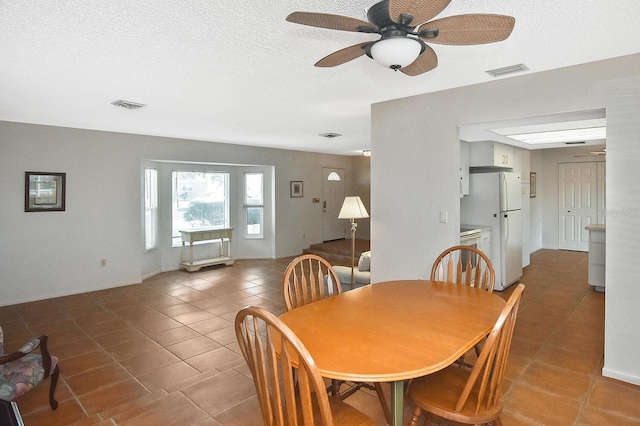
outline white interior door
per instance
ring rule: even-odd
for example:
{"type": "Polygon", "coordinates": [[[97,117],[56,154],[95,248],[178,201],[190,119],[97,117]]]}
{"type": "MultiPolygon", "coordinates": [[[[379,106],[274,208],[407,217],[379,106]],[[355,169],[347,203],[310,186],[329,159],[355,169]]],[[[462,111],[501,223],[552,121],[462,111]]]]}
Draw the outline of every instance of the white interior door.
{"type": "Polygon", "coordinates": [[[586,163],[559,163],[559,249],[582,251],[588,251],[588,232],[584,228],[591,223],[597,223],[598,219],[597,186],[597,170],[596,162],[586,163]]]}
{"type": "Polygon", "coordinates": [[[323,229],[323,241],[328,241],[345,238],[348,221],[344,219],[337,219],[346,194],[345,177],[345,170],[337,168],[323,168],[323,229]]]}

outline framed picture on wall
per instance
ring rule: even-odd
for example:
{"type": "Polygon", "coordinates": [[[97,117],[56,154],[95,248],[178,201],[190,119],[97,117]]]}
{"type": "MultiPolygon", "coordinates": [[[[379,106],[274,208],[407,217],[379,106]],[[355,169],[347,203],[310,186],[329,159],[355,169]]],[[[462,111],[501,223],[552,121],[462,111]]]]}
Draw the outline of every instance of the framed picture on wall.
{"type": "Polygon", "coordinates": [[[293,198],[299,197],[303,197],[303,182],[301,181],[291,181],[290,184],[290,197],[293,198]]]}
{"type": "Polygon", "coordinates": [[[531,172],[530,175],[530,198],[535,198],[536,196],[537,187],[536,174],[535,172],[531,172]]]}
{"type": "Polygon", "coordinates": [[[66,173],[32,172],[25,172],[25,212],[63,211],[65,211],[65,195],[66,173]]]}

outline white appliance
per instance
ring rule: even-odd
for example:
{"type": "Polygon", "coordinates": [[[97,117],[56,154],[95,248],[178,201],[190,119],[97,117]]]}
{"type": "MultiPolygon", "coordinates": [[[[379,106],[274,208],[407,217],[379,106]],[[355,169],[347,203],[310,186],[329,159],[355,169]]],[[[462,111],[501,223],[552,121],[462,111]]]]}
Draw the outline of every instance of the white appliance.
{"type": "MultiPolygon", "coordinates": [[[[461,225],[460,232],[460,245],[472,247],[476,249],[480,249],[481,234],[481,230],[477,228],[473,227],[466,227],[461,225]]],[[[463,272],[466,271],[466,266],[468,261],[471,260],[471,265],[475,268],[476,264],[476,260],[475,256],[470,256],[467,251],[462,251],[460,261],[462,262],[463,272]]]]}
{"type": "Polygon", "coordinates": [[[460,245],[470,246],[474,248],[480,249],[481,231],[478,227],[467,226],[461,225],[460,232],[460,245]]]}
{"type": "Polygon", "coordinates": [[[461,199],[461,223],[470,223],[491,227],[491,247],[489,255],[496,274],[495,290],[503,290],[517,281],[522,275],[522,245],[523,237],[521,181],[519,173],[505,172],[491,172],[470,174],[470,194],[461,199]]]}

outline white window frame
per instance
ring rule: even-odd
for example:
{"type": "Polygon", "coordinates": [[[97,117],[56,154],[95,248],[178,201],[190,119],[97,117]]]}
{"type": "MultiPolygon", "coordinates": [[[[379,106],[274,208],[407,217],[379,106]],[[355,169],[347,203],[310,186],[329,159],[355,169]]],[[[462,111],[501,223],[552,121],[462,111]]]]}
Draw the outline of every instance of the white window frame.
{"type": "Polygon", "coordinates": [[[144,224],[145,232],[145,250],[150,251],[156,249],[158,245],[158,173],[156,168],[145,168],[144,183],[145,220],[144,224]]]}
{"type": "MultiPolygon", "coordinates": [[[[188,199],[184,199],[180,201],[184,189],[179,187],[180,184],[177,179],[178,174],[186,174],[188,173],[210,175],[224,175],[224,219],[222,224],[212,225],[199,224],[195,223],[190,226],[194,229],[204,227],[216,229],[221,228],[226,228],[230,227],[230,205],[231,201],[230,186],[230,173],[226,171],[181,170],[173,170],[171,175],[172,183],[172,204],[171,208],[172,218],[171,228],[172,238],[172,246],[177,247],[182,245],[181,236],[179,229],[175,229],[174,221],[177,210],[181,208],[179,203],[183,203],[188,207],[188,199]]],[[[202,197],[207,191],[197,192],[202,197]]],[[[180,229],[188,229],[188,226],[185,226],[180,229]]],[[[193,188],[190,192],[196,192],[193,188]]]]}
{"type": "Polygon", "coordinates": [[[248,239],[259,239],[264,238],[264,172],[246,172],[244,175],[244,202],[243,206],[244,212],[244,237],[248,239]],[[247,177],[251,175],[256,176],[260,176],[261,180],[261,191],[259,199],[249,199],[248,186],[248,181],[247,177]],[[260,213],[259,233],[250,233],[249,214],[250,209],[259,209],[260,213]]]}

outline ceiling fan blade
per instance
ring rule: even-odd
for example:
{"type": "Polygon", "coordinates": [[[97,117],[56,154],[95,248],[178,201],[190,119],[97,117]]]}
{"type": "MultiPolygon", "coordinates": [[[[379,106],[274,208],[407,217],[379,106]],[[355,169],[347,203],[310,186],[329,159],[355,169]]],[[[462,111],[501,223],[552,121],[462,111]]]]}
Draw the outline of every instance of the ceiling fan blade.
{"type": "Polygon", "coordinates": [[[357,32],[368,32],[366,31],[362,31],[360,28],[376,31],[377,27],[365,21],[353,18],[337,15],[320,13],[302,12],[294,12],[286,17],[287,21],[304,25],[337,30],[357,32]]]}
{"type": "Polygon", "coordinates": [[[365,42],[354,45],[348,47],[335,52],[325,57],[319,61],[314,65],[317,67],[333,67],[347,62],[357,58],[365,54],[365,48],[371,42],[365,42]]]}
{"type": "Polygon", "coordinates": [[[420,31],[430,28],[438,28],[439,32],[438,36],[434,38],[422,38],[426,41],[432,43],[454,45],[470,45],[490,43],[504,40],[509,37],[513,29],[516,19],[510,16],[491,14],[467,14],[448,17],[428,22],[420,27],[420,31]]]}
{"type": "Polygon", "coordinates": [[[430,71],[437,67],[438,63],[437,55],[434,50],[430,46],[426,46],[425,50],[421,53],[415,61],[409,65],[405,67],[400,68],[400,71],[407,75],[412,76],[416,76],[423,73],[430,71]]]}
{"type": "Polygon", "coordinates": [[[413,19],[409,25],[416,26],[428,21],[443,11],[449,4],[451,0],[389,0],[389,15],[392,20],[397,23],[400,22],[400,14],[407,14],[413,16],[413,19]]]}

